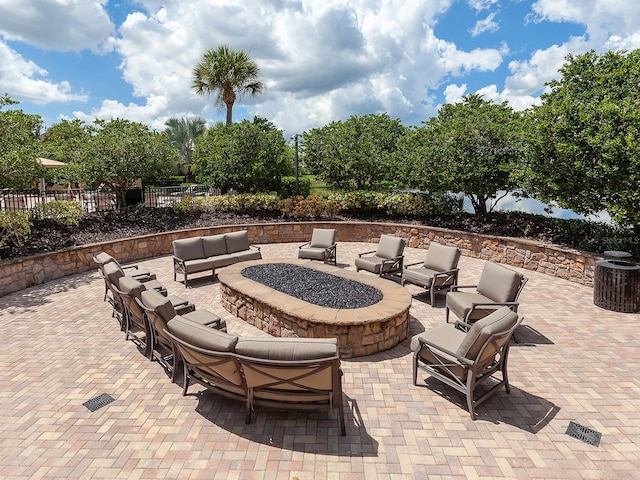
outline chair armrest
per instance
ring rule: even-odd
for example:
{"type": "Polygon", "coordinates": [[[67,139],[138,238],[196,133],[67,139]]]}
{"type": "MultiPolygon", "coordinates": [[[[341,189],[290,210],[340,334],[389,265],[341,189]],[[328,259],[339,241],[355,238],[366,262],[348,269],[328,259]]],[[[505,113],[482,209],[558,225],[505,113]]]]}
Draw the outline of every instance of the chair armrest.
{"type": "Polygon", "coordinates": [[[459,289],[470,288],[477,288],[477,285],[456,285],[451,287],[451,291],[455,291],[459,289]]]}
{"type": "Polygon", "coordinates": [[[433,351],[435,350],[453,357],[461,363],[463,363],[469,366],[473,365],[473,361],[468,359],[465,357],[461,356],[455,352],[453,352],[427,340],[421,338],[419,341],[420,345],[428,347],[429,349],[433,351]]]}
{"type": "Polygon", "coordinates": [[[408,264],[405,264],[404,267],[405,269],[411,266],[414,266],[423,264],[425,262],[419,261],[421,262],[416,262],[408,264]]]}
{"type": "Polygon", "coordinates": [[[260,247],[259,245],[255,245],[251,244],[250,246],[249,244],[250,249],[252,248],[258,251],[260,251],[260,247]]]}
{"type": "Polygon", "coordinates": [[[358,254],[359,257],[363,257],[361,256],[366,255],[371,254],[376,252],[376,250],[373,250],[364,252],[358,254]]]}
{"type": "Polygon", "coordinates": [[[520,304],[517,302],[499,302],[501,303],[493,302],[481,302],[477,303],[472,303],[468,313],[467,314],[464,323],[469,324],[468,320],[474,310],[478,307],[486,307],[491,306],[496,307],[505,306],[512,307],[516,307],[520,304]]]}
{"type": "Polygon", "coordinates": [[[305,247],[310,245],[310,241],[306,242],[298,247],[300,249],[304,248],[305,247]]]}
{"type": "Polygon", "coordinates": [[[453,275],[457,275],[457,274],[459,271],[459,269],[453,269],[453,270],[435,273],[433,277],[434,279],[442,277],[448,277],[453,275]]]}
{"type": "Polygon", "coordinates": [[[135,265],[130,265],[122,267],[123,270],[130,269],[137,269],[140,267],[137,264],[135,265]]]}

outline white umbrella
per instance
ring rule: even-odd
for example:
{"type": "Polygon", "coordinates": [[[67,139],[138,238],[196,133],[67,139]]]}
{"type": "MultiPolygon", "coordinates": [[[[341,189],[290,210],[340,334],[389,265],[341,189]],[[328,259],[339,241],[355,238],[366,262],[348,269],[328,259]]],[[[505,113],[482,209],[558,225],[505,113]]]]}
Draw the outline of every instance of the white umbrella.
{"type": "MultiPolygon", "coordinates": [[[[40,157],[36,159],[36,160],[48,169],[52,169],[61,167],[66,165],[66,163],[50,159],[40,157]]],[[[46,184],[44,176],[41,180],[41,192],[43,201],[46,201],[46,191],[45,193],[46,184]]]]}

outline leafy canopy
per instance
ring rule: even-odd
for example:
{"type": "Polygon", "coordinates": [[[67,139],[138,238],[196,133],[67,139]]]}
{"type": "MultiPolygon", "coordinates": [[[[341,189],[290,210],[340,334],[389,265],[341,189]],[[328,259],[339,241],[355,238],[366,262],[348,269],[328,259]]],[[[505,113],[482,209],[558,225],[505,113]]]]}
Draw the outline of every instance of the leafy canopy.
{"type": "Polygon", "coordinates": [[[302,134],[302,147],[306,168],[316,174],[330,186],[345,190],[363,190],[375,188],[382,181],[392,179],[392,162],[399,138],[407,131],[398,119],[393,119],[386,113],[350,117],[345,121],[335,121],[325,126],[312,129],[302,134]]]}
{"type": "Polygon", "coordinates": [[[522,160],[524,154],[523,127],[523,117],[505,103],[497,104],[484,100],[480,95],[467,95],[460,103],[443,105],[436,116],[427,121],[424,125],[409,132],[402,140],[398,157],[398,173],[410,185],[431,191],[442,191],[461,192],[469,198],[476,213],[484,214],[493,209],[499,197],[513,190],[516,185],[513,173],[522,160]]]}
{"type": "Polygon", "coordinates": [[[531,127],[528,131],[528,146],[526,178],[529,190],[543,201],[553,202],[582,214],[590,214],[606,209],[618,223],[640,228],[640,108],[640,49],[630,52],[607,52],[600,56],[593,51],[580,55],[568,55],[560,72],[562,77],[549,83],[550,91],[542,95],[542,104],[534,108],[531,114],[531,127]]]}
{"type": "Polygon", "coordinates": [[[9,105],[18,104],[6,94],[0,98],[0,187],[7,188],[29,188],[37,185],[38,179],[44,176],[46,169],[36,160],[40,155],[39,133],[42,126],[42,121],[39,115],[26,114],[21,110],[10,109],[2,110],[9,105]]]}
{"type": "Polygon", "coordinates": [[[271,122],[256,116],[253,121],[246,120],[229,125],[220,123],[208,129],[206,133],[196,140],[196,147],[193,158],[192,170],[199,182],[211,185],[223,190],[234,189],[242,193],[249,193],[279,191],[280,187],[281,177],[292,173],[292,166],[282,131],[276,128],[271,122]]]}
{"type": "Polygon", "coordinates": [[[264,91],[265,86],[259,77],[260,70],[256,62],[252,60],[248,53],[243,50],[234,50],[226,45],[221,46],[207,50],[192,70],[192,88],[196,94],[216,94],[216,106],[226,106],[226,124],[232,124],[232,108],[237,98],[247,94],[251,96],[256,96],[264,91]]]}

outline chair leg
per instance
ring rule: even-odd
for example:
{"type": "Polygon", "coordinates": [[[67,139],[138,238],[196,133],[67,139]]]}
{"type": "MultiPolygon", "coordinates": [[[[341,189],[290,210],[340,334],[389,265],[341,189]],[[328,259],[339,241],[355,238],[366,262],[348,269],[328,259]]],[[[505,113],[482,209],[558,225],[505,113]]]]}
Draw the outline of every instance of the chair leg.
{"type": "Polygon", "coordinates": [[[413,367],[413,383],[416,387],[418,385],[417,383],[418,363],[419,361],[418,352],[414,352],[413,367]]]}
{"type": "Polygon", "coordinates": [[[446,314],[445,312],[446,323],[449,323],[449,308],[450,307],[446,306],[446,311],[445,309],[446,314]]]}
{"type": "MultiPolygon", "coordinates": [[[[186,363],[187,362],[183,363],[183,370],[184,374],[183,381],[183,396],[186,396],[189,385],[188,367],[186,363]]],[[[174,360],[175,362],[175,357],[174,360]]]]}

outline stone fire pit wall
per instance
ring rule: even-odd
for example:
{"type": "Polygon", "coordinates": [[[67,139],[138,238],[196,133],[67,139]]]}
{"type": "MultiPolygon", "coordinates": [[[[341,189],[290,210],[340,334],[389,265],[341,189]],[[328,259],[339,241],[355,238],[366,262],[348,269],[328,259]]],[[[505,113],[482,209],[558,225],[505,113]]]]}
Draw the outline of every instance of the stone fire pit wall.
{"type": "Polygon", "coordinates": [[[409,329],[409,311],[411,304],[411,296],[407,290],[395,282],[319,263],[295,259],[265,259],[235,264],[219,271],[221,304],[227,311],[259,329],[277,337],[333,338],[337,338],[341,358],[348,358],[369,355],[390,349],[407,338],[409,329]],[[307,303],[242,276],[242,270],[248,266],[276,262],[288,263],[314,269],[369,285],[382,292],[382,301],[366,307],[349,309],[329,308],[307,303]]]}
{"type": "Polygon", "coordinates": [[[288,223],[234,225],[176,231],[87,245],[56,252],[0,263],[0,297],[32,286],[95,269],[92,257],[95,253],[106,251],[125,263],[171,254],[171,243],[174,239],[223,233],[244,229],[248,230],[250,243],[306,242],[310,237],[314,228],[337,228],[337,241],[377,242],[382,233],[409,238],[409,247],[428,249],[429,244],[433,241],[444,244],[458,246],[464,255],[535,271],[582,284],[592,286],[596,260],[603,258],[596,255],[530,240],[477,234],[428,226],[386,223],[348,222],[298,222],[288,223]]]}

